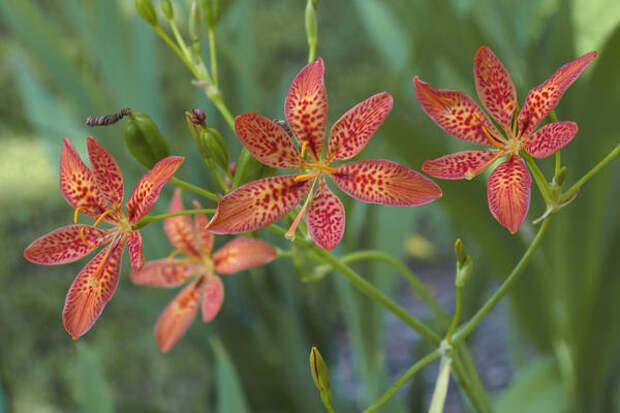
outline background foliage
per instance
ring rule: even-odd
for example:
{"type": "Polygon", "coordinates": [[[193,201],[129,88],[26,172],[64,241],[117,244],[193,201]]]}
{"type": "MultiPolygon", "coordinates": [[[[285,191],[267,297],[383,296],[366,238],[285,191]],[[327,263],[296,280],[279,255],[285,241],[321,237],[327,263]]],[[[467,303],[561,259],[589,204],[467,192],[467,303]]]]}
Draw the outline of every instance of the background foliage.
{"type": "MultiPolygon", "coordinates": [[[[149,113],[169,138],[174,153],[191,154],[180,175],[200,185],[213,185],[193,148],[182,117],[184,110],[200,106],[207,111],[209,124],[223,132],[236,155],[240,143],[191,82],[189,73],[133,10],[133,2],[102,0],[1,0],[0,5],[0,84],[3,96],[0,106],[0,229],[0,411],[125,411],[316,412],[322,409],[306,364],[310,345],[318,345],[330,366],[337,412],[359,411],[375,400],[426,348],[401,324],[333,274],[317,282],[304,282],[288,260],[225,280],[227,295],[222,314],[209,326],[197,322],[172,352],[161,356],[152,339],[153,324],[173,292],[132,286],[125,275],[117,293],[93,331],[74,344],[63,330],[60,315],[66,290],[83,263],[52,268],[27,264],[20,254],[29,241],[72,218],[57,186],[58,156],[64,134],[83,150],[86,135],[95,134],[120,162],[129,188],[144,171],[123,146],[121,126],[91,130],[82,123],[91,114],[106,114],[126,106],[149,113]]],[[[423,161],[463,147],[429,121],[416,103],[411,82],[414,74],[440,87],[464,90],[473,97],[472,59],[480,45],[488,45],[499,55],[514,78],[520,98],[564,63],[594,48],[601,53],[594,66],[571,88],[556,111],[561,120],[577,120],[581,132],[562,153],[570,184],[618,143],[617,113],[620,106],[620,3],[613,0],[483,0],[348,0],[319,3],[319,54],[325,59],[331,121],[369,95],[385,89],[395,96],[395,109],[363,155],[366,159],[385,156],[418,169],[423,161]]],[[[620,165],[616,161],[586,186],[575,202],[556,216],[544,245],[509,298],[470,340],[484,380],[500,412],[620,411],[619,357],[620,227],[620,165]]],[[[465,291],[466,317],[476,309],[485,295],[515,263],[535,230],[529,223],[514,237],[494,222],[487,208],[484,176],[469,182],[440,181],[445,196],[431,206],[402,210],[349,202],[347,236],[338,253],[373,247],[401,257],[413,252],[412,263],[448,308],[452,307],[452,239],[461,236],[475,260],[476,273],[465,291]],[[431,252],[420,250],[419,237],[431,242],[431,252]],[[416,234],[413,251],[404,241],[416,234]]],[[[217,31],[223,96],[235,114],[254,111],[282,119],[283,98],[294,74],[306,63],[302,1],[229,0],[217,31]]],[[[419,316],[430,315],[392,270],[377,264],[358,268],[377,285],[419,316]]],[[[436,365],[420,374],[384,411],[423,411],[430,397],[436,365]]],[[[159,224],[143,230],[149,260],[170,252],[159,224]]],[[[452,384],[447,411],[467,410],[452,384]]],[[[542,200],[534,195],[528,222],[543,212],[542,200]]],[[[184,26],[188,4],[177,5],[178,21],[184,26]]],[[[154,211],[164,212],[170,187],[154,211]]],[[[541,162],[550,177],[552,159],[541,162]]],[[[276,244],[288,248],[284,241],[271,237],[276,244]]]]}

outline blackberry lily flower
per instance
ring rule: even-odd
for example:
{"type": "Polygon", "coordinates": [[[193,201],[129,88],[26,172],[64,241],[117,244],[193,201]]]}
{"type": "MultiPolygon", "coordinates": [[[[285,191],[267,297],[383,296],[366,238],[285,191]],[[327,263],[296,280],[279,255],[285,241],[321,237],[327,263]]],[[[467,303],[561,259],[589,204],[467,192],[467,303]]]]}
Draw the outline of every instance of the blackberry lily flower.
{"type": "Polygon", "coordinates": [[[87,144],[91,165],[90,169],[83,163],[70,141],[65,138],[61,156],[60,171],[60,187],[64,197],[75,210],[74,217],[75,224],[59,228],[31,243],[24,251],[24,257],[35,264],[52,265],[74,262],[101,246],[107,244],[78,274],[67,293],[62,315],[64,327],[75,340],[88,331],[101,314],[105,306],[111,299],[118,285],[122,257],[125,242],[128,246],[131,267],[138,271],[144,264],[141,232],[131,229],[152,207],[158,198],[163,186],[172,176],[183,161],[183,157],[171,156],[161,160],[139,180],[125,206],[127,215],[122,210],[124,190],[123,178],[119,167],[114,158],[92,137],[88,137],[87,144]],[[76,224],[80,211],[96,220],[92,226],[76,224]],[[102,222],[111,225],[111,229],[101,229],[97,226],[102,222]]]}
{"type": "Polygon", "coordinates": [[[501,157],[508,156],[491,174],[487,188],[489,208],[495,219],[512,233],[516,232],[527,215],[530,202],[531,176],[518,151],[523,150],[535,158],[546,158],[567,145],[579,130],[575,122],[566,121],[550,123],[536,130],[541,121],[554,109],[567,89],[581,74],[597,55],[595,51],[586,54],[560,68],[542,84],[530,90],[523,107],[519,113],[514,83],[502,63],[488,47],[480,47],[474,59],[474,78],[478,97],[491,116],[504,131],[504,137],[471,98],[458,91],[432,88],[429,84],[414,77],[414,86],[418,101],[427,115],[443,130],[459,139],[498,149],[493,151],[466,151],[454,153],[432,160],[424,162],[422,170],[432,176],[444,179],[470,179],[479,174],[501,157]]]}
{"type": "MultiPolygon", "coordinates": [[[[217,274],[232,274],[270,262],[276,257],[276,251],[268,243],[250,238],[236,238],[224,245],[212,255],[213,235],[205,229],[208,220],[204,214],[195,214],[193,222],[189,216],[180,216],[168,218],[164,221],[164,229],[171,243],[176,249],[168,258],[147,262],[141,270],[131,273],[131,279],[136,284],[160,287],[177,287],[191,279],[192,280],[165,309],[157,321],[154,332],[157,345],[164,353],[173,348],[190,326],[196,315],[200,306],[202,310],[202,318],[204,322],[210,322],[220,310],[224,297],[224,289],[222,281],[217,274]],[[184,254],[187,258],[171,258],[178,253],[184,254]]],[[[174,212],[183,211],[180,190],[176,189],[169,211],[174,212]]],[[[201,209],[200,203],[194,201],[195,209],[201,209]]]]}
{"type": "Polygon", "coordinates": [[[404,207],[426,204],[441,196],[441,190],[434,182],[417,172],[389,160],[371,160],[350,162],[332,167],[333,161],[348,160],[361,152],[388,116],[394,102],[390,93],[382,92],[370,97],[349,110],[331,128],[326,158],[323,155],[328,106],[324,77],[324,61],[320,58],[302,69],[293,80],[285,101],[284,110],[290,129],[300,146],[299,151],[285,129],[273,121],[256,113],[248,113],[238,116],[235,121],[235,129],[241,141],[260,162],[276,168],[299,169],[297,174],[269,177],[245,184],[221,199],[216,212],[207,228],[214,233],[240,233],[252,231],[275,222],[291,210],[307,196],[303,206],[286,236],[292,238],[301,219],[307,210],[306,221],[310,235],[316,244],[325,249],[333,249],[342,239],[345,226],[345,210],[340,200],[328,188],[325,178],[329,178],[342,190],[354,198],[367,202],[404,207]]]}

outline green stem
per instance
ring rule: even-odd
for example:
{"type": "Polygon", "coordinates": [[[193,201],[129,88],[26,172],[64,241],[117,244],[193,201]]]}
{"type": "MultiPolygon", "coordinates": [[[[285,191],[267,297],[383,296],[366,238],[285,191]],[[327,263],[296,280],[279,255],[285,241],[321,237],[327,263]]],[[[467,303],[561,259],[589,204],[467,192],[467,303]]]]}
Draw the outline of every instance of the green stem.
{"type": "Polygon", "coordinates": [[[449,342],[453,333],[458,325],[460,319],[462,303],[462,288],[456,287],[456,299],[455,312],[451,323],[447,333],[445,334],[449,342]]]}
{"type": "Polygon", "coordinates": [[[208,34],[210,54],[211,76],[213,80],[213,84],[217,87],[219,86],[218,79],[217,59],[215,37],[214,30],[211,26],[208,29],[208,34]]]}
{"type": "Polygon", "coordinates": [[[552,199],[549,187],[545,177],[541,170],[539,169],[534,160],[531,156],[524,151],[522,151],[521,156],[524,158],[530,169],[541,194],[543,197],[547,206],[555,204],[552,199]]]}
{"type": "Polygon", "coordinates": [[[199,194],[205,197],[214,201],[219,201],[221,197],[217,194],[203,189],[195,185],[189,183],[185,181],[179,179],[175,177],[170,178],[170,182],[178,186],[191,191],[199,194]]]}
{"type": "Polygon", "coordinates": [[[219,173],[215,164],[211,162],[206,162],[207,166],[210,170],[212,174],[215,178],[218,184],[222,190],[227,194],[230,190],[219,173]]]}
{"type": "Polygon", "coordinates": [[[454,357],[453,372],[460,386],[477,413],[490,413],[492,409],[483,387],[475,366],[470,372],[459,355],[454,357]]]}
{"type": "Polygon", "coordinates": [[[199,79],[201,78],[201,74],[196,70],[195,66],[181,50],[163,30],[160,26],[155,26],[154,29],[156,32],[168,45],[179,57],[189,69],[196,78],[199,79]]]}
{"type": "Polygon", "coordinates": [[[215,209],[195,209],[191,210],[187,210],[157,215],[148,215],[143,217],[133,228],[135,230],[139,229],[153,222],[159,221],[168,218],[179,216],[199,214],[211,214],[215,212],[215,209]]]}
{"type": "Polygon", "coordinates": [[[555,168],[554,177],[557,177],[559,174],[561,167],[561,152],[559,149],[555,154],[555,168]]]}
{"type": "Polygon", "coordinates": [[[189,50],[182,36],[179,31],[177,26],[174,20],[169,20],[169,23],[174,36],[180,48],[188,59],[191,59],[191,55],[189,50]]]}

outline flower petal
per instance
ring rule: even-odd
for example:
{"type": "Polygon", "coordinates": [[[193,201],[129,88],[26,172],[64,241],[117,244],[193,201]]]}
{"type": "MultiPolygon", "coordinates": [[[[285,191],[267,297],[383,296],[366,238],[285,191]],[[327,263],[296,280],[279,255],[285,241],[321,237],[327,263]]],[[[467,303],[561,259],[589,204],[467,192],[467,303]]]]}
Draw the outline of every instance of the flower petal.
{"type": "Polygon", "coordinates": [[[483,105],[494,119],[506,130],[510,128],[513,113],[517,105],[511,105],[511,103],[516,103],[517,97],[514,84],[509,74],[500,60],[488,47],[482,46],[478,51],[474,59],[474,74],[475,84],[478,96],[483,105]]]}
{"type": "MultiPolygon", "coordinates": [[[[200,256],[194,237],[192,225],[192,218],[188,215],[178,216],[164,219],[163,227],[166,234],[172,245],[182,253],[189,256],[200,256]]],[[[181,196],[181,189],[176,187],[168,212],[173,213],[184,211],[181,196]]]]}
{"type": "Polygon", "coordinates": [[[233,274],[239,272],[271,262],[276,256],[276,252],[274,248],[265,242],[251,238],[236,238],[227,243],[214,253],[213,260],[216,272],[222,274],[233,274]]]}
{"type": "Polygon", "coordinates": [[[524,105],[519,115],[519,128],[521,136],[526,136],[533,132],[539,124],[555,107],[559,102],[565,92],[576,80],[598,54],[597,52],[593,51],[582,56],[573,61],[566,64],[559,68],[553,75],[540,85],[530,90],[527,97],[524,105]]]}
{"type": "Polygon", "coordinates": [[[578,127],[575,122],[567,121],[549,123],[544,126],[531,135],[528,139],[521,147],[535,158],[544,158],[551,155],[568,144],[574,137],[578,131],[578,127]]]}
{"type": "MultiPolygon", "coordinates": [[[[209,221],[205,214],[194,214],[194,237],[197,241],[198,246],[203,254],[209,255],[211,251],[213,246],[214,238],[212,233],[206,229],[209,221]]],[[[198,201],[194,200],[193,203],[195,209],[203,209],[202,205],[198,201]]]]}
{"type": "Polygon", "coordinates": [[[142,237],[140,232],[138,230],[129,232],[127,241],[128,245],[129,257],[130,261],[130,265],[133,271],[137,271],[141,270],[144,265],[145,261],[144,251],[142,245],[142,237]]]}
{"type": "Polygon", "coordinates": [[[107,208],[105,201],[100,192],[96,184],[94,176],[82,161],[68,138],[64,138],[64,144],[62,149],[60,167],[60,188],[63,195],[66,200],[72,207],[76,208],[80,207],[83,212],[93,218],[99,217],[107,208]]]}
{"type": "Polygon", "coordinates": [[[345,228],[345,210],[343,205],[339,198],[330,191],[324,179],[320,183],[318,188],[310,205],[306,218],[309,234],[316,244],[322,248],[329,250],[333,249],[341,240],[344,234],[345,228]]]}
{"type": "Polygon", "coordinates": [[[284,112],[289,125],[299,143],[308,142],[308,151],[315,160],[319,160],[322,156],[328,109],[327,93],[324,82],[324,64],[322,59],[318,58],[315,62],[309,63],[299,72],[293,80],[285,101],[284,112]]]}
{"type": "Polygon", "coordinates": [[[386,160],[366,160],[346,163],[338,168],[338,172],[331,175],[335,183],[345,192],[355,198],[366,202],[403,207],[422,205],[431,202],[442,195],[441,189],[431,180],[419,173],[392,161],[386,160]]]}
{"type": "Polygon", "coordinates": [[[327,160],[329,162],[336,160],[344,160],[349,159],[361,152],[383,123],[392,110],[393,104],[393,98],[388,92],[382,92],[368,98],[355,106],[345,113],[333,126],[330,131],[327,160]]]}
{"type": "Polygon", "coordinates": [[[485,128],[490,135],[495,138],[501,135],[482,110],[470,97],[458,91],[443,89],[434,89],[426,82],[419,80],[417,75],[414,79],[414,86],[418,102],[426,114],[440,127],[445,131],[458,139],[488,146],[493,146],[483,129],[485,128]]]}
{"type": "Polygon", "coordinates": [[[149,211],[157,200],[163,187],[174,174],[184,160],[184,157],[175,156],[171,156],[161,160],[154,165],[152,169],[141,178],[136,185],[126,205],[127,210],[130,223],[135,224],[149,211]]]}
{"type": "Polygon", "coordinates": [[[110,245],[100,252],[82,269],[72,284],[67,294],[62,315],[64,327],[71,336],[76,339],[88,331],[99,317],[106,305],[112,297],[118,285],[121,265],[124,240],[119,238],[110,245]]]}
{"type": "Polygon", "coordinates": [[[444,179],[471,179],[482,172],[504,153],[500,151],[463,151],[444,156],[433,160],[428,160],[423,163],[422,170],[426,173],[434,177],[444,179]]]}
{"type": "Polygon", "coordinates": [[[69,263],[78,260],[86,255],[96,248],[111,241],[116,234],[116,231],[106,231],[81,224],[62,227],[42,236],[30,244],[24,251],[24,257],[31,262],[43,265],[52,265],[69,263]],[[83,241],[79,233],[83,227],[84,237],[88,244],[83,241]]]}
{"type": "Polygon", "coordinates": [[[200,277],[182,290],[164,310],[157,321],[154,332],[156,342],[161,351],[165,353],[172,349],[175,345],[185,333],[196,316],[199,306],[200,299],[202,295],[206,281],[204,277],[200,277]]]}
{"type": "Polygon", "coordinates": [[[257,113],[246,113],[235,118],[235,129],[238,136],[242,143],[252,154],[258,160],[264,164],[277,168],[291,169],[299,167],[301,158],[297,149],[286,131],[280,126],[271,120],[257,113]]]}
{"type": "Polygon", "coordinates": [[[117,163],[111,154],[98,143],[94,137],[89,136],[87,139],[87,146],[93,175],[97,186],[104,199],[113,207],[117,207],[122,204],[124,193],[124,185],[121,171],[117,163]]]}
{"type": "Polygon", "coordinates": [[[524,161],[517,155],[512,155],[510,158],[501,164],[494,170],[489,179],[487,188],[489,208],[496,220],[514,234],[518,229],[525,218],[529,209],[530,199],[531,177],[529,172],[525,165],[524,161]]]}
{"type": "Polygon", "coordinates": [[[191,277],[199,273],[201,267],[194,263],[185,262],[178,260],[165,258],[160,260],[150,261],[145,264],[142,269],[136,272],[132,271],[130,277],[133,283],[140,285],[147,285],[155,287],[175,287],[182,284],[191,277]]]}
{"type": "Polygon", "coordinates": [[[206,228],[210,231],[217,234],[232,234],[249,232],[261,228],[279,220],[304,198],[310,188],[310,180],[297,182],[294,175],[285,175],[265,178],[245,184],[220,199],[216,212],[206,228]]]}
{"type": "Polygon", "coordinates": [[[215,318],[221,308],[224,298],[224,287],[221,278],[213,274],[208,280],[202,298],[202,318],[204,322],[210,322],[215,318]]]}

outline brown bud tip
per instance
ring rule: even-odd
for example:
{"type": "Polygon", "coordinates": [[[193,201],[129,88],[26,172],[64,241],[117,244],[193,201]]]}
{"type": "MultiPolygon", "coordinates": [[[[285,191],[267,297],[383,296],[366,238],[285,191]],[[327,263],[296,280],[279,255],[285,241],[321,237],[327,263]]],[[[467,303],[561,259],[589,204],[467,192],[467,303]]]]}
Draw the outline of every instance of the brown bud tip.
{"type": "Polygon", "coordinates": [[[230,174],[234,176],[237,168],[237,162],[232,162],[228,164],[228,169],[230,173],[230,174]]]}
{"type": "Polygon", "coordinates": [[[196,108],[195,108],[193,109],[192,110],[192,116],[191,120],[193,124],[198,125],[202,125],[200,126],[206,127],[206,115],[204,111],[200,109],[196,108]]]}

